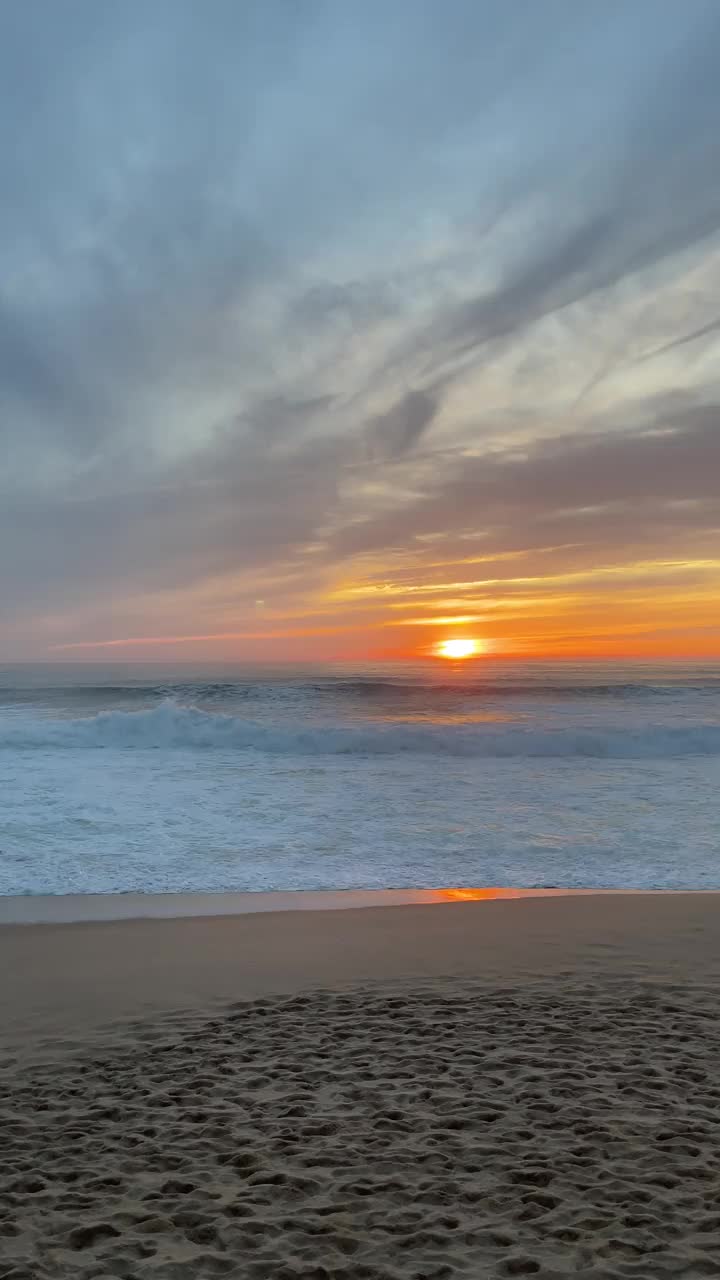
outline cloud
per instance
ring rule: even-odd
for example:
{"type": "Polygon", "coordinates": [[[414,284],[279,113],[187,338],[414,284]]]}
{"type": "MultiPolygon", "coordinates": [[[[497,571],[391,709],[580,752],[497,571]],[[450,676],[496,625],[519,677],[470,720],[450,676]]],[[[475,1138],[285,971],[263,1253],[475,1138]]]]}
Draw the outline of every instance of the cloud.
{"type": "Polygon", "coordinates": [[[375,417],[369,426],[368,437],[371,449],[376,445],[381,457],[400,458],[417,445],[430,426],[437,412],[437,398],[423,391],[411,391],[406,394],[386,412],[375,417]]]}
{"type": "Polygon", "coordinates": [[[680,347],[691,344],[705,337],[715,336],[720,330],[720,317],[703,325],[691,332],[680,336],[648,352],[638,359],[638,363],[653,359],[670,352],[680,347]]]}
{"type": "Polygon", "coordinates": [[[714,532],[720,525],[720,407],[714,405],[663,418],[659,409],[654,428],[561,436],[541,441],[531,447],[449,459],[443,467],[441,457],[415,483],[422,493],[381,517],[355,523],[337,531],[333,547],[336,554],[346,556],[413,545],[416,538],[437,534],[449,539],[470,532],[483,541],[484,550],[542,545],[551,541],[586,544],[592,550],[611,547],[627,556],[648,534],[657,539],[680,528],[714,532]]]}
{"type": "Polygon", "coordinates": [[[720,230],[720,17],[715,0],[688,0],[681,6],[551,0],[514,11],[499,0],[400,0],[390,8],[374,0],[351,11],[323,0],[273,0],[254,6],[218,0],[202,12],[192,0],[75,0],[39,8],[12,1],[0,13],[0,616],[25,638],[52,610],[68,609],[68,640],[83,610],[97,608],[111,626],[147,591],[195,594],[214,577],[233,577],[232,609],[253,601],[258,571],[277,578],[277,597],[300,598],[363,548],[413,550],[422,535],[464,536],[482,519],[500,548],[554,525],[598,545],[673,528],[689,539],[709,520],[714,410],[688,407],[713,401],[707,368],[693,364],[676,421],[668,419],[668,376],[659,357],[716,332],[707,298],[685,278],[712,258],[720,230]],[[629,298],[637,302],[630,353],[622,347],[599,421],[576,391],[598,384],[598,332],[622,333],[629,298]],[[605,505],[610,517],[580,509],[605,505]]]}

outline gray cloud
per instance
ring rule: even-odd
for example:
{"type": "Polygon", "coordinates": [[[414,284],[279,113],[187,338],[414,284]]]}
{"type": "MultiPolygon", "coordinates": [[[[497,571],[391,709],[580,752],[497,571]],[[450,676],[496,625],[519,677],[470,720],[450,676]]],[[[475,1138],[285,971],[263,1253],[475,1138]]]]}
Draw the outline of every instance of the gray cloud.
{"type": "Polygon", "coordinates": [[[370,424],[368,434],[371,450],[377,447],[380,457],[398,458],[406,454],[419,442],[430,426],[437,412],[437,398],[423,391],[412,391],[407,393],[386,412],[377,416],[370,424]]]}
{"type": "MultiPolygon", "coordinates": [[[[576,302],[598,284],[597,266],[612,235],[611,223],[607,216],[597,216],[578,229],[570,232],[556,245],[546,242],[528,264],[511,270],[510,277],[501,288],[487,296],[462,305],[451,317],[447,340],[463,353],[469,349],[509,335],[539,318],[576,302]]],[[[601,275],[599,281],[605,283],[605,277],[601,275]]]]}
{"type": "Polygon", "coordinates": [[[680,347],[694,343],[705,337],[715,336],[720,330],[720,318],[711,321],[690,332],[682,335],[648,352],[638,359],[637,363],[641,363],[647,360],[651,360],[668,353],[680,347]]]}
{"type": "Polygon", "coordinates": [[[443,468],[439,459],[425,477],[423,494],[384,516],[343,528],[336,537],[335,552],[343,555],[412,545],[417,535],[478,533],[492,535],[486,550],[580,540],[589,545],[631,546],[651,533],[654,538],[678,525],[701,531],[720,527],[720,407],[710,406],[663,418],[659,415],[655,429],[563,436],[543,441],[526,450],[451,459],[443,468]]]}
{"type": "Polygon", "coordinates": [[[298,546],[313,536],[318,521],[328,514],[336,500],[337,449],[313,445],[282,458],[229,438],[203,464],[185,463],[165,472],[161,482],[141,490],[67,498],[42,495],[31,501],[19,498],[6,502],[2,520],[9,535],[0,541],[0,574],[7,597],[26,607],[40,597],[48,608],[58,609],[60,602],[79,604],[111,581],[120,594],[161,589],[195,588],[205,577],[275,564],[292,558],[298,546]]]}
{"type": "MultiPolygon", "coordinates": [[[[501,283],[474,300],[461,303],[429,328],[422,345],[432,353],[429,366],[518,333],[539,319],[557,314],[639,272],[652,269],[672,255],[688,250],[720,230],[720,11],[702,3],[691,10],[696,21],[680,33],[676,47],[667,51],[653,68],[645,98],[631,91],[621,105],[629,112],[621,123],[608,107],[606,124],[583,141],[592,148],[582,157],[574,152],[571,134],[564,149],[549,143],[545,172],[528,174],[522,193],[556,198],[554,211],[502,274],[501,283]],[[557,171],[558,155],[572,171],[571,179],[557,171]]],[[[667,343],[657,354],[671,350],[675,343],[667,343]]],[[[579,98],[582,116],[584,95],[579,98]]]]}

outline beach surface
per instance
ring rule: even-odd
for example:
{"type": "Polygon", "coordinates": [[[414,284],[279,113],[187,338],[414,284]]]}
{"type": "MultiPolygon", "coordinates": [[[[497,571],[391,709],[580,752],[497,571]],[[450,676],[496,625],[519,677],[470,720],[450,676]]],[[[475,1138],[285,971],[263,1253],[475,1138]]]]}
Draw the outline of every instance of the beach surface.
{"type": "Polygon", "coordinates": [[[720,1275],[720,894],[630,894],[544,897],[182,918],[0,926],[3,1163],[0,1173],[0,1277],[4,1280],[237,1277],[367,1280],[502,1276],[695,1277],[720,1275]]]}

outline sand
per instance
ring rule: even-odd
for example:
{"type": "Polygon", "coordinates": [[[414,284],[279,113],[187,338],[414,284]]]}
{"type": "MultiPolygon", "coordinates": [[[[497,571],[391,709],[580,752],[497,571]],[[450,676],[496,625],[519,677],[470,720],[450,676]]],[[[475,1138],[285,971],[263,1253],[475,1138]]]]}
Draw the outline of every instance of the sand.
{"type": "Polygon", "coordinates": [[[720,1275],[720,897],[712,895],[531,900],[185,920],[0,928],[3,1033],[0,1192],[0,1276],[5,1280],[237,1277],[368,1280],[506,1276],[695,1277],[720,1275]]]}

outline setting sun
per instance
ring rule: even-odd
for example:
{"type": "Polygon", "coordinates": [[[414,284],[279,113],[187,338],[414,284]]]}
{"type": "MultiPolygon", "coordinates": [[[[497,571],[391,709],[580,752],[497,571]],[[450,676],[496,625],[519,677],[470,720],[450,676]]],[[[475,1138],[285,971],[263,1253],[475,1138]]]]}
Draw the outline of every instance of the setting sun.
{"type": "Polygon", "coordinates": [[[437,652],[439,656],[450,659],[465,659],[475,655],[481,650],[478,641],[468,638],[457,638],[441,641],[437,647],[437,652]]]}

